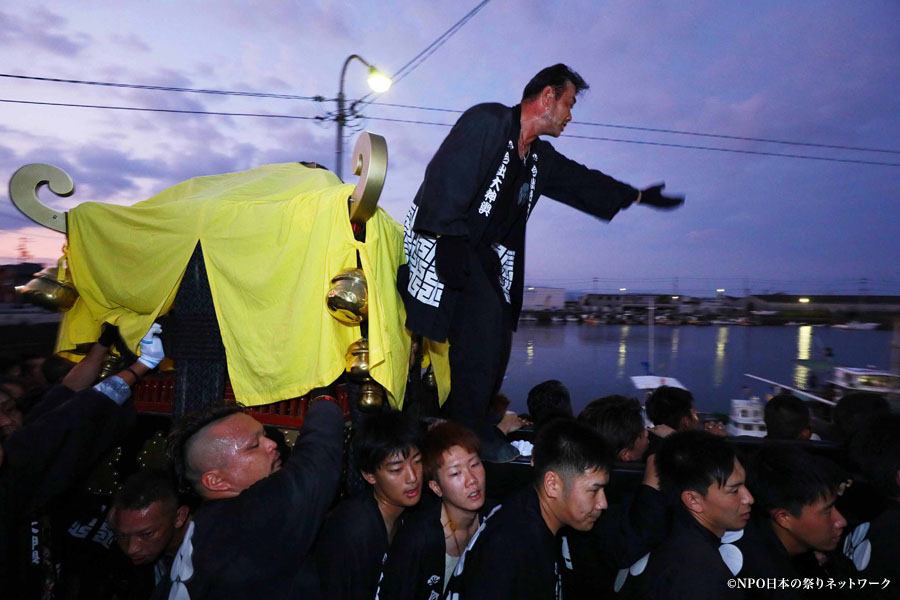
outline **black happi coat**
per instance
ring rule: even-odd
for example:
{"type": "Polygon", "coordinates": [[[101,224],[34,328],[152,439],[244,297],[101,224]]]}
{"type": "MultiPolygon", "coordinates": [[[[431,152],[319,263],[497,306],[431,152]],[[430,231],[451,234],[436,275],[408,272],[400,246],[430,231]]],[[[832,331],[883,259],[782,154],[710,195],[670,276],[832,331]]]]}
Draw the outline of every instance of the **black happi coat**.
{"type": "MultiPolygon", "coordinates": [[[[743,558],[743,564],[738,576],[742,578],[786,579],[790,581],[800,577],[785,547],[776,536],[768,519],[753,517],[744,529],[742,537],[733,544],[741,550],[743,558]]],[[[800,592],[792,589],[755,589],[747,590],[747,598],[776,598],[788,600],[800,598],[800,592]]]]}
{"type": "MultiPolygon", "coordinates": [[[[748,589],[745,597],[749,599],[770,599],[786,600],[806,598],[821,600],[856,598],[860,593],[859,588],[851,589],[839,586],[818,588],[818,582],[832,580],[836,582],[846,582],[857,577],[847,559],[838,551],[825,552],[826,561],[821,566],[812,549],[792,557],[776,535],[771,520],[764,517],[753,517],[743,531],[743,535],[733,543],[742,553],[742,567],[737,577],[747,579],[777,581],[779,586],[748,589]],[[802,585],[791,584],[805,580],[816,581],[815,585],[805,589],[802,585]]],[[[880,590],[874,586],[868,586],[862,594],[867,598],[882,598],[878,594],[880,590]]],[[[890,558],[896,565],[896,554],[890,558]]],[[[897,529],[891,533],[896,538],[897,529]]]]}
{"type": "Polygon", "coordinates": [[[675,510],[672,527],[664,543],[650,553],[645,569],[641,573],[629,575],[622,590],[623,597],[657,600],[712,600],[744,598],[743,590],[728,587],[728,581],[736,576],[729,569],[720,553],[721,539],[701,525],[683,508],[679,506],[675,510]]]}
{"type": "Polygon", "coordinates": [[[612,506],[601,515],[591,530],[586,532],[576,531],[567,528],[563,536],[563,567],[561,571],[565,600],[604,598],[611,595],[615,588],[616,579],[621,569],[626,569],[664,541],[667,522],[667,504],[665,494],[648,485],[640,485],[638,491],[624,502],[612,506]]]}
{"type": "Polygon", "coordinates": [[[3,446],[5,454],[0,475],[0,597],[23,598],[40,595],[46,569],[56,570],[55,562],[59,557],[48,552],[54,545],[47,515],[54,502],[62,502],[64,493],[89,472],[95,463],[133,423],[135,415],[132,401],[121,406],[105,395],[91,388],[76,392],[61,384],[49,389],[27,416],[24,426],[9,436],[3,446]]]}
{"type": "Polygon", "coordinates": [[[843,550],[847,558],[853,562],[853,568],[859,572],[853,574],[853,578],[865,578],[868,582],[877,581],[879,586],[867,585],[863,592],[867,598],[900,600],[900,500],[889,501],[888,507],[874,519],[861,524],[848,534],[843,546],[843,550]],[[884,581],[890,582],[885,586],[884,581]]]}
{"type": "MultiPolygon", "coordinates": [[[[176,559],[175,573],[182,554],[189,548],[193,574],[184,580],[191,600],[218,599],[241,600],[307,598],[320,598],[315,569],[309,553],[326,512],[336,493],[341,469],[343,418],[339,406],[330,402],[319,402],[311,406],[290,456],[281,469],[257,482],[235,497],[204,502],[197,511],[176,559]]],[[[167,598],[171,581],[158,587],[153,598],[167,598]]]]}
{"type": "MultiPolygon", "coordinates": [[[[437,498],[419,508],[406,519],[397,534],[388,554],[379,586],[377,600],[426,600],[442,596],[445,586],[446,548],[443,525],[441,524],[442,502],[437,498]]],[[[483,508],[481,512],[481,519],[485,517],[488,511],[483,508]]]]}
{"type": "Polygon", "coordinates": [[[329,600],[372,600],[375,596],[381,571],[389,546],[388,535],[384,521],[370,486],[366,491],[343,502],[330,513],[324,524],[316,545],[315,556],[323,597],[329,600]]]}
{"type": "Polygon", "coordinates": [[[445,553],[446,548],[441,517],[442,503],[438,500],[421,507],[406,519],[396,536],[387,557],[378,587],[377,600],[426,600],[430,597],[439,597],[444,591],[445,553]],[[433,591],[438,596],[430,596],[433,591]]]}
{"type": "Polygon", "coordinates": [[[448,585],[446,597],[456,600],[488,600],[505,599],[528,600],[561,600],[562,594],[558,563],[560,547],[558,538],[550,531],[543,519],[536,490],[530,486],[510,496],[487,517],[466,548],[448,585]]]}
{"type": "Polygon", "coordinates": [[[475,105],[461,116],[430,162],[405,224],[405,247],[408,263],[398,270],[398,285],[407,309],[407,328],[436,341],[445,341],[457,295],[456,291],[445,287],[437,278],[434,267],[434,251],[436,235],[464,236],[476,252],[493,249],[499,256],[501,264],[500,284],[512,309],[513,323],[517,320],[522,300],[526,222],[540,195],[544,195],[607,221],[621,209],[628,207],[637,198],[637,190],[596,170],[590,169],[558,153],[549,142],[539,139],[533,141],[527,157],[525,181],[531,188],[526,194],[505,202],[496,198],[498,183],[504,180],[507,163],[518,160],[521,106],[509,107],[495,103],[475,105]],[[495,206],[498,211],[509,210],[514,214],[491,215],[495,206]],[[503,239],[491,239],[500,231],[503,239]],[[504,223],[497,227],[497,218],[504,223]]]}

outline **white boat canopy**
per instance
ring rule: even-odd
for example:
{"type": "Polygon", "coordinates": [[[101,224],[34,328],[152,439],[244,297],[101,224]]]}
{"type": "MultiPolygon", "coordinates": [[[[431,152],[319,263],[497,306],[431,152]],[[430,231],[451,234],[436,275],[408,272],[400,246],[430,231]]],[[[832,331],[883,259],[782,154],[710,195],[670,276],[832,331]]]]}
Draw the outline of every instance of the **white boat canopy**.
{"type": "Polygon", "coordinates": [[[661,386],[668,386],[687,390],[688,389],[675,378],[671,377],[666,377],[646,375],[647,376],[631,376],[630,378],[636,389],[643,390],[653,390],[661,386]]]}

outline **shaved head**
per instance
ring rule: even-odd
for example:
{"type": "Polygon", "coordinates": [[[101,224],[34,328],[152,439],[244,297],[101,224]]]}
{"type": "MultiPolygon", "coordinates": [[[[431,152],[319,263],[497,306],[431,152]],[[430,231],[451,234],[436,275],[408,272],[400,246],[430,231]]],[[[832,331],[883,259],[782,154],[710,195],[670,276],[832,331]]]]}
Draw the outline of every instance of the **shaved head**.
{"type": "Polygon", "coordinates": [[[280,469],[281,459],[277,444],[266,436],[263,425],[238,406],[215,406],[209,405],[197,412],[187,415],[173,429],[169,436],[167,452],[184,490],[192,490],[204,499],[234,498],[244,490],[280,469]]]}
{"type": "Polygon", "coordinates": [[[185,444],[185,477],[197,491],[201,491],[198,487],[202,475],[208,471],[225,468],[229,455],[228,450],[234,448],[234,440],[227,437],[227,428],[222,426],[228,421],[243,413],[235,413],[224,417],[208,424],[195,433],[185,444]]]}

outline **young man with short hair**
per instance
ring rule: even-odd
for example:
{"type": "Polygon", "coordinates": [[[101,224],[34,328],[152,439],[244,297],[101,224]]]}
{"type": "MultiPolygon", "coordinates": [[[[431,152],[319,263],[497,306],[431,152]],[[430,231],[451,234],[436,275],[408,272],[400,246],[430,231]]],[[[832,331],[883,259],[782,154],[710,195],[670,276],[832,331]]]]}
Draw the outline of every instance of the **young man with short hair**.
{"type": "Polygon", "coordinates": [[[69,590],[79,589],[80,597],[103,598],[149,598],[159,582],[168,580],[173,559],[181,544],[190,520],[190,508],[180,502],[174,481],[165,471],[145,469],[130,476],[114,497],[107,513],[107,501],[100,506],[106,520],[98,526],[95,518],[89,521],[86,516],[74,522],[67,531],[72,538],[67,548],[71,569],[67,584],[69,590]],[[110,548],[103,543],[111,541],[104,533],[111,533],[116,543],[110,548]],[[98,544],[105,548],[102,552],[97,549],[98,544]],[[98,533],[84,535],[94,530],[98,533]]]}
{"type": "Polygon", "coordinates": [[[560,380],[548,380],[534,386],[529,390],[526,402],[530,418],[536,429],[553,418],[566,417],[574,417],[569,391],[560,380]]]}
{"type": "MultiPolygon", "coordinates": [[[[835,506],[848,475],[830,460],[796,446],[783,444],[765,446],[750,464],[748,484],[756,499],[756,513],[741,537],[733,543],[741,552],[744,564],[738,576],[745,578],[802,579],[806,577],[841,579],[848,573],[830,557],[827,563],[822,562],[823,556],[814,554],[832,552],[838,545],[847,522],[835,506]]],[[[784,590],[753,589],[747,592],[750,598],[802,598],[805,592],[790,589],[784,590]]],[[[823,594],[821,590],[806,592],[815,598],[823,594]]]]}
{"type": "MultiPolygon", "coordinates": [[[[645,466],[642,462],[648,446],[648,431],[644,425],[641,406],[635,398],[614,395],[596,399],[589,403],[578,416],[579,421],[591,427],[612,445],[617,461],[635,463],[625,467],[644,466],[643,479],[638,485],[615,485],[616,495],[608,494],[609,509],[600,516],[589,532],[566,530],[563,539],[564,568],[562,572],[564,593],[567,600],[586,598],[602,598],[616,590],[615,584],[621,570],[625,569],[659,545],[664,540],[666,525],[666,497],[660,490],[654,456],[649,456],[645,466]]],[[[627,474],[639,479],[641,472],[631,471],[627,474]]],[[[624,472],[619,474],[626,484],[624,472]]]]}
{"type": "Polygon", "coordinates": [[[663,385],[658,387],[651,393],[646,402],[645,407],[648,419],[655,425],[666,425],[676,431],[683,431],[696,429],[699,421],[694,405],[693,395],[688,390],[670,386],[663,385]]]}
{"type": "Polygon", "coordinates": [[[587,405],[578,416],[578,420],[593,428],[613,446],[617,462],[643,462],[649,444],[648,431],[644,424],[641,406],[638,399],[615,395],[595,399],[587,405]]]}
{"type": "Polygon", "coordinates": [[[608,482],[612,459],[611,449],[596,432],[572,419],[558,419],[547,424],[538,432],[533,453],[534,484],[513,495],[491,513],[473,537],[458,564],[448,588],[448,597],[455,600],[492,599],[504,598],[548,600],[561,598],[562,591],[559,573],[560,543],[557,534],[564,525],[584,532],[591,528],[607,505],[604,490],[608,482]]]}
{"type": "MultiPolygon", "coordinates": [[[[162,471],[146,469],[130,476],[113,498],[112,506],[107,518],[119,548],[136,566],[151,565],[159,567],[159,573],[167,575],[173,557],[181,544],[190,521],[190,508],[179,501],[175,486],[170,477],[162,471]]],[[[157,576],[157,582],[163,577],[157,576]]]]}
{"type": "Polygon", "coordinates": [[[811,438],[812,432],[810,422],[810,413],[809,408],[804,401],[789,393],[782,393],[773,397],[764,406],[764,418],[767,432],[766,439],[785,440],[807,440],[811,438]]]}
{"type": "Polygon", "coordinates": [[[677,505],[668,537],[644,562],[646,570],[639,563],[631,567],[630,572],[641,577],[632,583],[641,589],[637,597],[655,600],[692,598],[697,600],[741,597],[740,591],[729,588],[728,581],[735,576],[735,565],[729,565],[720,549],[725,532],[743,529],[749,519],[753,498],[745,484],[745,472],[733,449],[723,438],[701,431],[686,431],[673,434],[664,440],[655,456],[662,489],[672,496],[677,505]]]}
{"type": "Polygon", "coordinates": [[[363,478],[369,485],[366,491],[341,503],[326,519],[316,545],[315,556],[323,597],[332,600],[370,600],[375,597],[379,578],[388,550],[400,525],[404,512],[419,503],[423,479],[421,447],[422,429],[417,422],[404,413],[388,410],[367,417],[360,425],[353,440],[354,458],[363,478]]]}

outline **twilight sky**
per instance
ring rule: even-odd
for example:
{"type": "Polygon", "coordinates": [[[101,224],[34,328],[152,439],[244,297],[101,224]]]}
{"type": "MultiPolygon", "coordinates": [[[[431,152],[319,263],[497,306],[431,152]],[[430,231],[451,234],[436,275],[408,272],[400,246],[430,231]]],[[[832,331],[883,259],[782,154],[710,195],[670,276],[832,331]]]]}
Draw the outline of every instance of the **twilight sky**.
{"type": "MultiPolygon", "coordinates": [[[[690,2],[492,0],[452,37],[376,102],[458,110],[486,100],[515,104],[527,79],[544,66],[565,61],[592,85],[574,110],[574,122],[553,145],[565,155],[640,188],[664,179],[668,192],[686,194],[687,203],[675,213],[634,206],[606,224],[544,197],[529,224],[526,283],[578,289],[645,291],[713,295],[717,286],[742,296],[745,285],[755,292],[900,294],[900,4],[896,0],[729,2],[699,0],[690,2]],[[576,136],[887,163],[891,166],[803,159],[571,137],[576,136]],[[853,147],[864,151],[625,129],[611,125],[853,147]]],[[[7,0],[0,4],[0,72],[5,74],[173,87],[247,91],[325,97],[325,102],[128,89],[0,78],[0,99],[23,101],[316,117],[334,110],[341,64],[353,52],[393,74],[478,4],[386,1],[350,2],[268,0],[254,5],[236,0],[43,2],[7,0]]],[[[25,163],[46,162],[63,168],[76,180],[76,195],[58,200],[46,189],[41,200],[63,210],[86,200],[132,204],[190,177],[243,170],[268,163],[310,160],[334,166],[335,124],[316,120],[160,113],[0,103],[0,262],[14,262],[21,237],[37,260],[56,260],[63,237],[33,224],[11,204],[4,189],[12,173],[25,163]]],[[[391,160],[380,205],[397,220],[403,220],[428,161],[450,128],[378,118],[453,124],[456,113],[368,104],[362,126],[387,138],[391,160]]],[[[351,99],[366,94],[364,66],[352,62],[346,76],[346,94],[351,99]]],[[[351,130],[345,147],[349,154],[357,134],[351,130]]]]}

